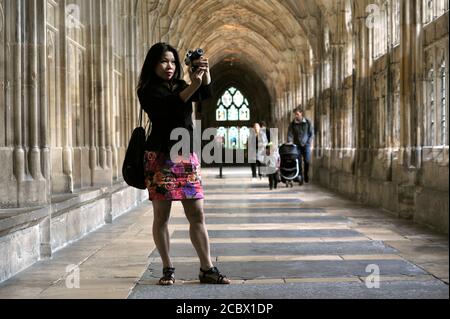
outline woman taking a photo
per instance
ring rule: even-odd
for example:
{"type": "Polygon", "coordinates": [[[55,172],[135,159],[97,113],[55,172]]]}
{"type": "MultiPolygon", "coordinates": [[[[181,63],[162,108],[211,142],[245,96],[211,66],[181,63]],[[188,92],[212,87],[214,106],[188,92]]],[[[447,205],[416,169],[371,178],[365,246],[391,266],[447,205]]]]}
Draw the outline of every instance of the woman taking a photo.
{"type": "Polygon", "coordinates": [[[187,218],[190,224],[190,238],[200,260],[200,269],[199,278],[201,283],[216,284],[227,284],[231,282],[211,263],[209,238],[205,223],[203,204],[204,197],[200,172],[200,165],[198,157],[193,151],[193,141],[192,102],[211,97],[210,85],[211,81],[208,59],[203,57],[191,63],[197,68],[189,68],[190,86],[182,78],[182,69],[178,53],[173,47],[165,43],[157,43],[149,50],[142,69],[138,86],[138,95],[141,106],[148,115],[152,123],[152,130],[147,142],[144,160],[146,183],[149,194],[149,198],[152,202],[154,215],[153,228],[153,237],[163,263],[163,276],[159,281],[159,285],[173,285],[175,281],[175,271],[169,255],[170,238],[168,228],[171,206],[173,201],[181,201],[187,218]],[[171,131],[177,128],[186,128],[190,134],[190,153],[188,157],[179,156],[175,158],[170,157],[171,148],[180,141],[170,139],[171,131]]]}

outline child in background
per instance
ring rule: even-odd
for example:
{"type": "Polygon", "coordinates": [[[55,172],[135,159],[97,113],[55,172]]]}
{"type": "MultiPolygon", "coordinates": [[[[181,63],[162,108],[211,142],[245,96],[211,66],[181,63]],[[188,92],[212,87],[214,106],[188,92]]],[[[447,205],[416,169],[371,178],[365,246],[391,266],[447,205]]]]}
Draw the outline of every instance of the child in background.
{"type": "Polygon", "coordinates": [[[270,190],[277,189],[279,178],[278,173],[279,175],[280,161],[280,156],[278,152],[278,149],[271,143],[267,146],[266,150],[265,163],[266,165],[267,175],[269,179],[269,184],[270,190]]]}

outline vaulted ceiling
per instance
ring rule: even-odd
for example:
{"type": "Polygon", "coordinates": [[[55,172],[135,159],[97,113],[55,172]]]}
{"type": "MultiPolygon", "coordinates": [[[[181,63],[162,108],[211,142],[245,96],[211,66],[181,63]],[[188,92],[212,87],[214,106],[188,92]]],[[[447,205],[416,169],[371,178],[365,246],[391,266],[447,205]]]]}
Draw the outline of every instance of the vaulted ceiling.
{"type": "Polygon", "coordinates": [[[148,1],[152,3],[152,10],[157,11],[158,21],[154,26],[159,28],[160,39],[176,46],[182,55],[189,49],[200,47],[205,49],[210,59],[212,70],[221,71],[217,76],[227,78],[249,69],[264,83],[272,99],[282,96],[293,85],[298,87],[303,68],[308,68],[320,53],[323,34],[323,25],[328,24],[331,33],[333,31],[337,14],[345,0],[192,0],[148,1]]]}

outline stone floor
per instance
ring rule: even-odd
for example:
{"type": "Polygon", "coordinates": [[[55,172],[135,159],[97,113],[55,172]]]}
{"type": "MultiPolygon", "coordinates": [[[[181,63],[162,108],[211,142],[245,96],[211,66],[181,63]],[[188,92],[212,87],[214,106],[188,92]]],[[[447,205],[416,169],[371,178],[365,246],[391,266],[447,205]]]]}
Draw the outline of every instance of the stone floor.
{"type": "Polygon", "coordinates": [[[211,251],[215,264],[233,281],[231,286],[205,286],[198,283],[198,260],[189,239],[188,226],[180,204],[174,205],[170,226],[171,252],[176,270],[177,283],[175,287],[162,287],[155,285],[161,274],[161,264],[153,243],[151,231],[152,218],[151,203],[146,203],[68,247],[54,254],[51,260],[41,261],[0,285],[0,298],[90,298],[207,299],[211,298],[237,299],[370,298],[410,298],[414,299],[449,298],[449,254],[448,237],[435,234],[410,222],[394,218],[388,213],[352,202],[314,185],[296,186],[293,190],[283,187],[270,192],[266,181],[249,179],[249,169],[224,169],[225,179],[216,179],[217,170],[205,169],[203,173],[206,193],[205,210],[211,242],[211,251]],[[373,279],[379,270],[379,288],[369,288],[373,279]]]}

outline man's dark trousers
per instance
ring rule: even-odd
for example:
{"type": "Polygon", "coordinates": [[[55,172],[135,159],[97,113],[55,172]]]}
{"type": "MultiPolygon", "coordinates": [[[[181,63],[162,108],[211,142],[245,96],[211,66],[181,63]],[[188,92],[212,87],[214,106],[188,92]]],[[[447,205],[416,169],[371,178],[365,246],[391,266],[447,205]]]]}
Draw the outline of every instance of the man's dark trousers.
{"type": "Polygon", "coordinates": [[[299,178],[300,182],[301,181],[309,182],[309,168],[311,160],[311,147],[310,145],[300,146],[302,145],[297,145],[299,150],[299,159],[298,157],[299,162],[300,174],[301,179],[299,178]],[[303,163],[303,167],[302,169],[302,165],[303,163]]]}

